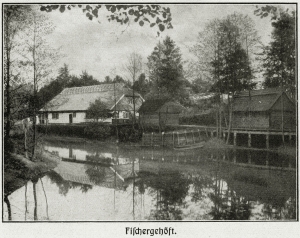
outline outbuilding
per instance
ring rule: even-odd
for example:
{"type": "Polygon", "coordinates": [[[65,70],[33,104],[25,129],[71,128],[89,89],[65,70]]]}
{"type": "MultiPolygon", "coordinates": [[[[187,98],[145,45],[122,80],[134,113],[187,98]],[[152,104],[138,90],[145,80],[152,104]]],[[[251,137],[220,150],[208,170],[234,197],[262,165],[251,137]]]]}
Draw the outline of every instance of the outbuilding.
{"type": "Polygon", "coordinates": [[[295,130],[296,122],[296,111],[295,104],[287,95],[283,90],[279,89],[265,89],[259,90],[244,91],[234,96],[233,104],[233,108],[232,129],[270,130],[282,130],[282,121],[283,123],[283,129],[286,131],[291,131],[295,130]]]}
{"type": "Polygon", "coordinates": [[[179,117],[180,113],[184,110],[184,107],[180,104],[176,102],[170,100],[164,99],[152,99],[150,100],[146,100],[142,105],[139,110],[140,122],[142,126],[149,125],[154,125],[162,127],[169,125],[179,125],[179,117]]]}

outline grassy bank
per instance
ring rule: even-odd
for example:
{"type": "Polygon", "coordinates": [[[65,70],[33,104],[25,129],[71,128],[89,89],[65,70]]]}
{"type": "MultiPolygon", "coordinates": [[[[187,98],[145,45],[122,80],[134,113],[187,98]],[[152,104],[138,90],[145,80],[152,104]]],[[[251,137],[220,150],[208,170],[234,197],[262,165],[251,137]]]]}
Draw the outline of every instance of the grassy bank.
{"type": "Polygon", "coordinates": [[[57,163],[58,163],[59,159],[58,157],[48,152],[43,152],[41,156],[39,157],[39,161],[34,162],[27,159],[23,156],[18,154],[7,154],[4,158],[4,194],[7,195],[11,193],[19,188],[23,186],[30,180],[42,174],[47,172],[56,167],[57,163]]]}

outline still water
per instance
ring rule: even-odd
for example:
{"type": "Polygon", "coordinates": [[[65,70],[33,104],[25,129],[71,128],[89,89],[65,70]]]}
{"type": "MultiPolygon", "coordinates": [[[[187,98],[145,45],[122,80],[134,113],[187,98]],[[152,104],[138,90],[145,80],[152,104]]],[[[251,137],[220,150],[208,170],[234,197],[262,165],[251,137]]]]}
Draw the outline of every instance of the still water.
{"type": "Polygon", "coordinates": [[[28,183],[8,196],[9,206],[4,202],[4,220],[23,221],[41,220],[46,221],[93,221],[104,220],[108,221],[141,220],[296,220],[296,158],[281,155],[265,151],[200,149],[177,151],[172,149],[146,148],[110,145],[97,143],[77,143],[55,142],[45,142],[45,149],[64,158],[72,158],[72,162],[63,159],[54,170],[28,183]],[[101,162],[100,166],[94,162],[101,162]]]}

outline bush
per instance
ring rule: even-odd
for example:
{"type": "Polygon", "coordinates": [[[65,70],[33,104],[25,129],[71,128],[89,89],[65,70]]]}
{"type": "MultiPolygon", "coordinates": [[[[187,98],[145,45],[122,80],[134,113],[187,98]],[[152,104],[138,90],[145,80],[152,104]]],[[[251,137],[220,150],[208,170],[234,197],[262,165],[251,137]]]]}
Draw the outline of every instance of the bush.
{"type": "Polygon", "coordinates": [[[124,126],[120,128],[119,133],[119,140],[122,142],[137,142],[141,140],[142,134],[142,130],[141,132],[140,128],[136,127],[133,128],[132,126],[124,126]]]}
{"type": "Polygon", "coordinates": [[[85,137],[89,137],[87,138],[102,140],[107,138],[111,136],[112,134],[112,130],[110,126],[111,125],[107,125],[98,123],[92,123],[85,126],[84,133],[85,137]]]}
{"type": "Polygon", "coordinates": [[[56,135],[61,136],[67,136],[84,137],[84,135],[85,125],[56,125],[52,124],[54,125],[38,125],[37,127],[37,131],[44,134],[48,134],[47,133],[56,135]]]}

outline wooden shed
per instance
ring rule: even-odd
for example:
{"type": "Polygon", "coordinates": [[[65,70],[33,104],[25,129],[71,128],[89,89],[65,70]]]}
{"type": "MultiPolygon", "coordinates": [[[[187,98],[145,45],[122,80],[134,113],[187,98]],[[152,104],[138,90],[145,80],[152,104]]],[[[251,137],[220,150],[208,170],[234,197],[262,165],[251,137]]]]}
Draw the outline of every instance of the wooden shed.
{"type": "Polygon", "coordinates": [[[246,91],[240,93],[234,97],[233,105],[233,109],[232,128],[239,129],[244,129],[277,130],[281,130],[282,120],[282,115],[284,121],[283,125],[285,131],[295,130],[296,122],[296,110],[295,103],[289,98],[285,92],[280,89],[266,89],[262,90],[258,90],[246,91]]]}
{"type": "Polygon", "coordinates": [[[139,112],[140,118],[140,122],[142,126],[147,125],[155,125],[159,126],[174,125],[179,125],[179,114],[183,111],[184,107],[180,104],[176,102],[168,100],[162,99],[154,99],[150,100],[147,100],[143,103],[138,112],[139,112]]]}

